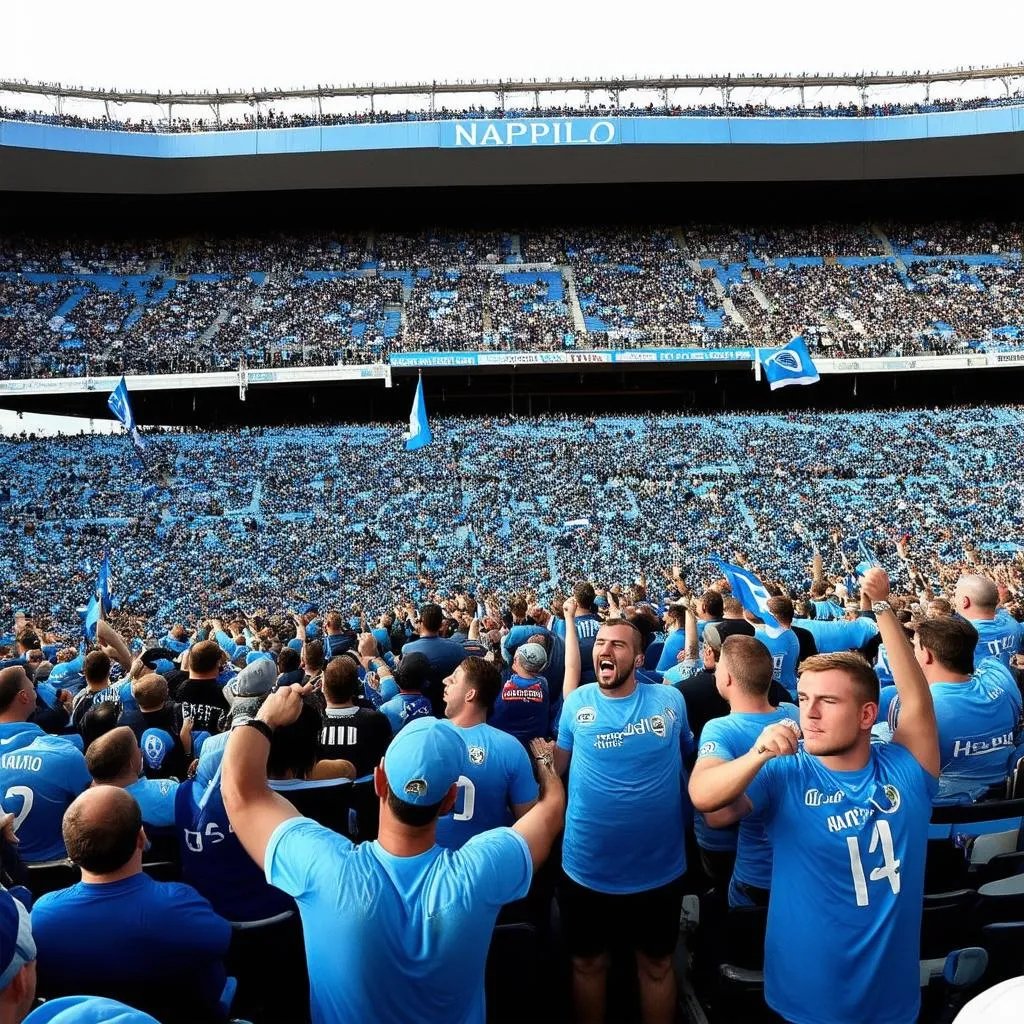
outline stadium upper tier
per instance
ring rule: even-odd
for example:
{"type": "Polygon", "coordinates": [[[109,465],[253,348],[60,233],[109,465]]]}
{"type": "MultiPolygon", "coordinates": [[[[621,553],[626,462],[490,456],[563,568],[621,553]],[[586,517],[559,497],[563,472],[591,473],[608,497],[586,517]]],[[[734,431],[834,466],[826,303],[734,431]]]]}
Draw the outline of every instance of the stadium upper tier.
{"type": "Polygon", "coordinates": [[[798,227],[720,227],[697,224],[651,228],[585,228],[515,231],[388,233],[125,241],[0,239],[0,377],[35,378],[231,370],[243,359],[249,368],[379,363],[398,353],[461,351],[565,351],[607,348],[724,348],[740,344],[771,347],[802,333],[814,353],[831,358],[1018,350],[1024,325],[1021,224],[1020,223],[824,224],[798,227]]]}
{"type": "Polygon", "coordinates": [[[896,539],[911,534],[917,567],[942,590],[969,564],[1003,565],[1014,557],[1024,520],[1019,452],[1024,446],[1024,422],[1019,408],[969,408],[937,412],[633,418],[435,419],[433,446],[406,453],[399,426],[244,429],[227,433],[149,434],[149,460],[166,466],[166,486],[143,476],[126,436],[0,441],[0,566],[7,582],[0,600],[0,620],[20,608],[77,636],[76,604],[86,600],[103,551],[108,548],[124,609],[151,620],[154,630],[230,606],[279,612],[305,601],[344,608],[357,601],[370,614],[389,610],[400,598],[481,586],[508,595],[532,585],[548,596],[584,578],[627,585],[643,573],[653,580],[675,563],[694,581],[709,573],[708,556],[744,552],[766,579],[781,579],[799,593],[816,544],[830,573],[843,573],[843,551],[856,559],[856,537],[863,532],[890,572],[897,573],[896,539]]]}
{"type": "Polygon", "coordinates": [[[638,104],[550,105],[530,107],[491,107],[477,106],[396,111],[372,110],[340,113],[278,110],[274,108],[233,116],[138,118],[51,112],[0,106],[0,119],[110,131],[178,133],[369,124],[387,124],[424,121],[482,119],[499,120],[549,118],[638,117],[876,117],[961,111],[1023,104],[1024,96],[1019,95],[913,102],[820,103],[808,106],[798,103],[781,105],[776,102],[673,104],[638,104]]]}

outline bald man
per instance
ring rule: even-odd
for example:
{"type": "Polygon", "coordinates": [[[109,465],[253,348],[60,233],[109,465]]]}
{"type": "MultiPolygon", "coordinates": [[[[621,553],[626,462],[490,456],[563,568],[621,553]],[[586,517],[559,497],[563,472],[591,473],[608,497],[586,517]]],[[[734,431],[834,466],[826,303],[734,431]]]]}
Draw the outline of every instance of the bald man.
{"type": "Polygon", "coordinates": [[[82,754],[69,740],[49,735],[28,720],[36,707],[36,691],[21,665],[0,670],[0,795],[4,812],[14,813],[21,857],[29,864],[64,858],[65,853],[61,830],[61,819],[65,810],[76,796],[90,785],[90,777],[82,754]]]}
{"type": "Polygon", "coordinates": [[[136,800],[141,810],[142,820],[146,827],[155,830],[173,828],[175,819],[174,808],[178,784],[175,780],[142,778],[143,756],[134,732],[127,726],[118,726],[93,741],[86,752],[86,763],[94,784],[112,786],[123,789],[136,800]]]}
{"type": "Polygon", "coordinates": [[[39,989],[50,997],[81,992],[118,999],[163,1019],[169,1017],[202,1020],[214,1015],[227,978],[223,962],[231,937],[231,926],[189,885],[156,882],[142,872],[142,858],[147,841],[138,804],[125,790],[110,786],[98,786],[86,791],[71,804],[64,817],[63,834],[69,858],[81,868],[82,882],[39,898],[32,912],[32,926],[38,953],[39,989]],[[102,939],[102,956],[87,955],[89,938],[102,939]]]}
{"type": "Polygon", "coordinates": [[[1008,670],[1011,666],[1011,657],[1019,651],[1024,640],[1024,625],[1018,622],[1004,609],[999,607],[999,594],[995,583],[986,577],[979,575],[964,575],[959,579],[954,592],[953,610],[972,624],[977,631],[979,637],[974,656],[974,662],[976,669],[983,659],[993,657],[999,660],[1008,670]]]}

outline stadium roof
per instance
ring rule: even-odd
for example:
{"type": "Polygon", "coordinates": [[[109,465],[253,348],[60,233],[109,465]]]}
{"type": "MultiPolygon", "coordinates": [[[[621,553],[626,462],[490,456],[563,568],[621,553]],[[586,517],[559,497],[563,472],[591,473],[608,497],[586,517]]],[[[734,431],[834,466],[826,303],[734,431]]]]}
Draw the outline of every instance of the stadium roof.
{"type": "Polygon", "coordinates": [[[735,74],[716,76],[673,76],[650,78],[601,78],[441,81],[401,83],[369,83],[340,86],[321,85],[291,89],[270,89],[199,92],[149,92],[67,86],[63,84],[0,80],[0,92],[125,103],[218,105],[236,103],[246,104],[297,99],[407,95],[539,93],[644,90],[698,89],[851,87],[863,90],[875,87],[951,83],[984,80],[1001,80],[1008,95],[1010,80],[1024,77],[1024,64],[992,67],[971,67],[934,71],[775,75],[735,74]]]}

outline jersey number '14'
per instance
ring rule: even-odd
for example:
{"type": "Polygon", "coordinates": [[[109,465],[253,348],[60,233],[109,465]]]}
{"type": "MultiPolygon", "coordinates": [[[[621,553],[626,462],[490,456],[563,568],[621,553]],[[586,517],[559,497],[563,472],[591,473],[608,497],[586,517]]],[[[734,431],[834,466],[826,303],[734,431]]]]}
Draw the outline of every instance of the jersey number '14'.
{"type": "Polygon", "coordinates": [[[858,837],[852,836],[847,838],[851,868],[857,903],[858,906],[869,906],[868,878],[872,883],[886,878],[894,895],[899,895],[901,884],[899,872],[900,861],[896,859],[890,825],[886,820],[880,820],[875,823],[872,829],[868,853],[873,855],[880,847],[882,858],[882,865],[871,870],[870,874],[866,878],[858,837]]]}

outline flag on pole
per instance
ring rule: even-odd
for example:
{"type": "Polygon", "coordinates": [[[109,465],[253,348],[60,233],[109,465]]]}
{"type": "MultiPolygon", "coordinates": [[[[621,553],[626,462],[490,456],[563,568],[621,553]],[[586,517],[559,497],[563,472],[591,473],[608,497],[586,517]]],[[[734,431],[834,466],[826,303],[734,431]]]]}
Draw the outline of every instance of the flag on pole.
{"type": "Polygon", "coordinates": [[[139,432],[129,398],[125,377],[123,375],[120,381],[108,398],[108,406],[129,433],[132,442],[140,458],[144,461],[143,453],[146,447],[139,432]]]}
{"type": "Polygon", "coordinates": [[[820,377],[814,365],[802,336],[796,336],[787,346],[774,351],[766,350],[765,357],[760,361],[771,390],[793,385],[809,385],[819,381],[820,377]]]}
{"type": "Polygon", "coordinates": [[[864,540],[863,533],[857,539],[858,550],[861,560],[855,567],[855,572],[858,577],[862,576],[871,568],[878,565],[877,558],[868,547],[864,540]]]}
{"type": "Polygon", "coordinates": [[[110,613],[112,606],[112,593],[113,587],[108,552],[105,551],[98,577],[96,591],[96,595],[100,602],[104,613],[110,613]]]}
{"type": "Polygon", "coordinates": [[[86,639],[90,640],[94,640],[96,636],[97,625],[100,617],[100,603],[95,593],[90,598],[85,613],[83,626],[86,639]]]}
{"type": "Polygon", "coordinates": [[[712,557],[711,561],[722,573],[731,586],[733,595],[745,609],[763,621],[769,628],[781,629],[779,622],[768,610],[768,602],[771,596],[757,577],[741,567],[729,564],[716,557],[712,557]]]}
{"type": "Polygon", "coordinates": [[[418,382],[410,417],[410,429],[406,442],[406,450],[410,451],[418,449],[428,445],[432,442],[432,436],[427,419],[422,382],[422,375],[418,382]]]}

